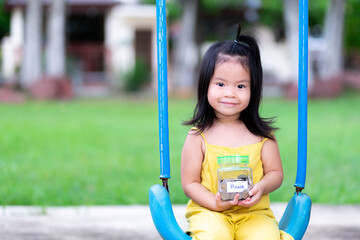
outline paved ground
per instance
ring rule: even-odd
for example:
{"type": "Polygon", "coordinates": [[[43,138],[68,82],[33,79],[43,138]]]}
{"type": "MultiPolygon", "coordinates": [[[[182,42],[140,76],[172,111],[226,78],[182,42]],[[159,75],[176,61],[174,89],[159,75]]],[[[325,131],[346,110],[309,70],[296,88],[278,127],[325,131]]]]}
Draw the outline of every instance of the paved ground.
{"type": "MultiPolygon", "coordinates": [[[[125,239],[138,240],[152,240],[161,239],[154,228],[148,206],[106,206],[102,207],[98,206],[94,207],[52,207],[44,209],[35,207],[20,207],[3,207],[0,211],[0,240],[121,240],[125,239]]],[[[312,210],[312,214],[309,227],[303,239],[308,240],[314,239],[319,240],[335,240],[360,239],[360,205],[352,206],[332,206],[318,205],[314,204],[312,210]]],[[[187,224],[184,218],[185,206],[181,205],[174,205],[174,212],[175,216],[181,228],[186,229],[187,224]]],[[[277,218],[280,218],[285,208],[285,204],[279,203],[273,203],[272,207],[277,218]]]]}

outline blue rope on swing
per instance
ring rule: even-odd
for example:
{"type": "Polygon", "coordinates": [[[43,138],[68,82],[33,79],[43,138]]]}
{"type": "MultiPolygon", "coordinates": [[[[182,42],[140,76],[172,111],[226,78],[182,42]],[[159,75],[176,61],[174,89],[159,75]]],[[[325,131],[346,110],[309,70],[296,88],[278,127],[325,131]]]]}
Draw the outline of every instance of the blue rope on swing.
{"type": "Polygon", "coordinates": [[[305,186],[307,162],[307,109],[308,87],[308,0],[299,0],[299,49],[298,72],[298,146],[297,169],[297,174],[295,183],[296,191],[294,195],[289,202],[279,223],[279,229],[283,230],[293,236],[295,240],[301,240],[307,228],[310,219],[311,207],[312,204],[311,199],[307,194],[300,192],[305,186]]]}
{"type": "Polygon", "coordinates": [[[152,186],[149,191],[149,204],[153,221],[158,232],[164,240],[190,240],[191,238],[183,232],[177,223],[174,215],[167,187],[167,181],[170,177],[169,137],[168,122],[168,103],[167,70],[167,46],[166,23],[166,0],[156,0],[157,18],[157,48],[158,70],[158,100],[159,122],[159,139],[160,161],[160,177],[163,181],[164,186],[159,185],[157,184],[152,186]]]}
{"type": "Polygon", "coordinates": [[[303,188],[305,187],[306,172],[307,162],[307,115],[308,83],[308,0],[301,0],[299,3],[299,48],[298,71],[298,147],[297,170],[297,175],[295,185],[296,187],[303,188]]]}
{"type": "Polygon", "coordinates": [[[160,179],[170,179],[170,168],[169,145],[168,115],[168,98],[167,75],[167,46],[166,23],[166,9],[165,0],[156,1],[157,17],[157,47],[158,69],[158,101],[159,133],[160,166],[160,179]]]}

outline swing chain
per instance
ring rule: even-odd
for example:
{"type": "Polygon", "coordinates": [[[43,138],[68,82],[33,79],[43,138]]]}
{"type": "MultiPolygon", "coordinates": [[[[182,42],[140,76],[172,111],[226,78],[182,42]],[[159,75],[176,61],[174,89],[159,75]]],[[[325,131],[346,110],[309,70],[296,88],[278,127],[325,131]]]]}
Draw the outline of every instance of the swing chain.
{"type": "Polygon", "coordinates": [[[162,179],[162,183],[166,190],[169,192],[168,179],[169,178],[160,178],[162,179]]]}
{"type": "Polygon", "coordinates": [[[296,193],[298,196],[300,192],[301,193],[304,188],[305,187],[301,187],[295,186],[296,188],[296,193]]]}

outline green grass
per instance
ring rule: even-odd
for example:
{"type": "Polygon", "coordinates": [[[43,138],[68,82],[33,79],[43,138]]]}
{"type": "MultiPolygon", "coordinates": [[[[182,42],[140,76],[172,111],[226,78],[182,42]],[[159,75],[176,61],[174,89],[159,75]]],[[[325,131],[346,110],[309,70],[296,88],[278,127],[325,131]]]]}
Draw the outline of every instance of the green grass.
{"type": "MultiPolygon", "coordinates": [[[[0,204],[5,205],[40,205],[44,206],[142,204],[148,203],[148,189],[152,184],[159,183],[159,168],[157,104],[156,100],[137,100],[111,99],[109,100],[80,100],[69,102],[33,102],[17,105],[0,104],[0,204]]],[[[357,190],[360,179],[357,169],[360,150],[358,136],[360,132],[360,96],[356,93],[349,93],[340,98],[329,100],[310,100],[309,105],[309,130],[307,186],[305,190],[316,203],[359,203],[360,194],[357,190]]],[[[280,129],[277,134],[284,167],[285,177],[282,187],[271,195],[273,201],[288,201],[294,192],[293,184],[296,176],[297,132],[297,102],[279,99],[265,99],[262,110],[264,116],[277,116],[277,125],[280,129]]],[[[193,100],[171,99],[169,105],[171,171],[170,190],[173,203],[184,203],[188,200],[182,191],[180,181],[180,158],[182,145],[189,128],[180,124],[191,116],[194,105],[193,100]]]]}

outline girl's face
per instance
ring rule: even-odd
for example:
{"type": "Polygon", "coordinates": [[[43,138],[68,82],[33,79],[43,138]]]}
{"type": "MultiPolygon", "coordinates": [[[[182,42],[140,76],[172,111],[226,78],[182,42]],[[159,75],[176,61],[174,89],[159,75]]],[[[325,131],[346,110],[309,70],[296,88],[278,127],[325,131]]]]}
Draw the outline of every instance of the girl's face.
{"type": "Polygon", "coordinates": [[[215,114],[218,119],[239,119],[241,113],[248,105],[250,101],[250,75],[248,71],[243,67],[241,63],[235,61],[235,60],[232,60],[216,65],[215,70],[213,76],[210,81],[207,95],[208,101],[214,110],[215,114]]]}

